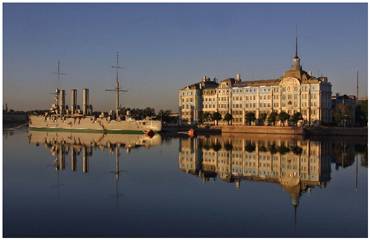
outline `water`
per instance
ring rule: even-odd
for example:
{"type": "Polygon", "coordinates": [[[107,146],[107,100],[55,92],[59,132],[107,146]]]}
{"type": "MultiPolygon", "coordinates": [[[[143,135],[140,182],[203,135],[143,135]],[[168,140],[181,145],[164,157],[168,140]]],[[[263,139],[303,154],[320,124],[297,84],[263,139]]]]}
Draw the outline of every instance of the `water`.
{"type": "Polygon", "coordinates": [[[194,237],[366,237],[368,224],[367,139],[306,139],[277,136],[252,136],[246,135],[188,138],[157,137],[150,139],[139,136],[105,136],[98,134],[80,134],[29,132],[26,128],[13,131],[4,131],[3,180],[3,229],[5,237],[194,237]]]}

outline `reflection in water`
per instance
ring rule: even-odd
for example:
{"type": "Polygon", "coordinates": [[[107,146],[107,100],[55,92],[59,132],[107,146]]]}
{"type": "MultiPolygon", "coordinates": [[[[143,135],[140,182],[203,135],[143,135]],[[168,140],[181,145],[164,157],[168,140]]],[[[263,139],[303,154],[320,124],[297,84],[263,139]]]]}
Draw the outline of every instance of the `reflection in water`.
{"type": "Polygon", "coordinates": [[[118,181],[120,172],[119,163],[120,149],[123,148],[128,152],[135,148],[144,147],[149,148],[149,147],[161,144],[161,135],[155,135],[151,137],[144,135],[136,135],[132,134],[128,135],[115,134],[111,135],[88,133],[78,133],[54,132],[30,131],[28,137],[30,143],[38,145],[43,144],[51,153],[51,155],[56,157],[55,162],[55,166],[56,170],[64,170],[66,167],[65,159],[66,155],[70,154],[70,167],[73,172],[77,171],[77,156],[82,155],[82,173],[88,173],[89,169],[89,159],[93,154],[93,150],[99,150],[103,151],[107,149],[110,153],[115,154],[115,172],[114,170],[115,177],[118,181]]]}
{"type": "Polygon", "coordinates": [[[280,136],[232,135],[178,139],[155,136],[151,138],[141,135],[113,135],[30,131],[29,138],[25,138],[26,131],[15,131],[14,135],[4,141],[4,214],[5,232],[7,236],[98,236],[121,237],[143,236],[160,237],[236,237],[301,236],[306,237],[367,236],[367,146],[364,140],[319,139],[315,140],[280,136]],[[55,170],[42,168],[54,160],[55,170]],[[124,151],[134,151],[139,149],[127,159],[124,151]],[[148,151],[144,148],[159,145],[163,146],[148,151]],[[57,182],[57,189],[49,187],[57,182]],[[124,169],[131,173],[123,176],[124,169]],[[63,189],[61,199],[58,191],[63,189]]]}
{"type": "Polygon", "coordinates": [[[111,135],[88,133],[49,132],[35,131],[30,131],[28,136],[30,144],[35,144],[38,146],[42,144],[50,151],[52,156],[57,158],[54,160],[55,168],[58,172],[57,180],[58,192],[58,198],[60,197],[59,184],[59,170],[65,170],[66,166],[65,159],[68,154],[70,155],[70,167],[73,172],[77,172],[77,156],[82,155],[82,172],[86,174],[89,172],[89,159],[93,154],[93,150],[98,150],[103,151],[108,149],[110,153],[115,154],[115,168],[113,172],[115,177],[115,190],[116,206],[118,206],[118,201],[119,195],[118,189],[119,177],[121,172],[120,167],[120,149],[123,148],[128,152],[135,148],[144,147],[149,148],[149,147],[161,144],[161,135],[155,135],[151,137],[142,134],[138,135],[134,134],[126,135],[117,134],[111,135]]]}
{"type": "Polygon", "coordinates": [[[255,181],[262,181],[280,184],[285,191],[290,195],[291,203],[295,210],[295,215],[299,203],[299,199],[302,193],[308,191],[315,187],[325,187],[330,180],[331,170],[331,162],[336,163],[336,168],[341,167],[346,167],[353,164],[356,152],[363,159],[367,157],[367,149],[366,145],[351,145],[343,143],[339,141],[335,142],[325,141],[323,142],[300,138],[294,138],[277,136],[239,135],[229,136],[218,136],[180,139],[179,150],[179,168],[184,172],[198,176],[205,182],[211,179],[216,180],[217,177],[223,181],[234,183],[239,190],[242,180],[255,181]],[[363,151],[355,151],[359,149],[363,151]]]}

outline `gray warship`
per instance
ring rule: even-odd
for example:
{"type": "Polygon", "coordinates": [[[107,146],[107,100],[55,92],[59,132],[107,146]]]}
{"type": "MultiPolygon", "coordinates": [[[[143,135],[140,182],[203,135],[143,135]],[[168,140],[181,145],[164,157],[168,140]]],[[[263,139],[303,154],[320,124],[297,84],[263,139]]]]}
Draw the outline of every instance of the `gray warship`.
{"type": "MultiPolygon", "coordinates": [[[[116,85],[114,89],[108,89],[105,91],[111,91],[115,92],[116,103],[115,110],[108,113],[103,112],[98,116],[93,113],[93,107],[89,103],[89,89],[85,88],[82,91],[83,95],[82,102],[82,110],[77,103],[77,89],[71,89],[71,98],[70,107],[67,106],[65,102],[66,96],[65,90],[57,88],[55,92],[55,102],[51,107],[48,112],[42,115],[31,114],[29,117],[29,127],[31,130],[52,131],[85,132],[99,132],[108,133],[131,134],[153,134],[162,130],[162,125],[161,121],[150,119],[138,120],[131,118],[128,110],[125,115],[120,115],[120,93],[126,90],[121,89],[118,77],[118,69],[120,68],[118,64],[118,53],[117,55],[117,65],[112,67],[116,69],[116,85]]],[[[58,64],[58,76],[61,75],[58,64]]]]}

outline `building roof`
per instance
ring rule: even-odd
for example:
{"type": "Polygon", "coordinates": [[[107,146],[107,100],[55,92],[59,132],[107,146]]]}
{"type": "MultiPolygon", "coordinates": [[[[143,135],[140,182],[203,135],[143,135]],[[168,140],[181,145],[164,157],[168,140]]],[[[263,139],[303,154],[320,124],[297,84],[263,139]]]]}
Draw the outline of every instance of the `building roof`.
{"type": "Polygon", "coordinates": [[[215,81],[211,81],[210,80],[206,81],[203,81],[191,84],[184,87],[179,90],[184,90],[188,88],[189,89],[201,89],[201,88],[203,89],[214,88],[218,87],[219,84],[215,81]]]}
{"type": "Polygon", "coordinates": [[[277,85],[279,84],[281,80],[279,79],[272,79],[268,80],[259,80],[243,81],[234,84],[234,87],[242,87],[259,86],[268,86],[277,85]]]}
{"type": "Polygon", "coordinates": [[[356,98],[356,96],[352,95],[345,95],[347,94],[341,95],[338,94],[331,97],[332,100],[341,100],[346,99],[355,100],[356,98]]]}
{"type": "Polygon", "coordinates": [[[221,81],[220,82],[220,83],[225,82],[235,82],[236,81],[235,78],[227,78],[221,81]]]}

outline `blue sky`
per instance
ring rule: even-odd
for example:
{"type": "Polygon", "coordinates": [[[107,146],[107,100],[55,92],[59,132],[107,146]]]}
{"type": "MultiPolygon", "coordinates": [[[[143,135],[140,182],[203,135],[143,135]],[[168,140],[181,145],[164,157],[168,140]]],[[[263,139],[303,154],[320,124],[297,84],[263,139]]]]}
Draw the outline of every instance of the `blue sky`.
{"type": "MultiPolygon", "coordinates": [[[[244,3],[240,4],[76,4],[29,4],[13,3],[3,5],[3,72],[3,99],[11,108],[22,109],[48,108],[53,96],[48,93],[58,86],[67,89],[88,87],[91,92],[91,101],[96,110],[114,109],[114,96],[103,89],[113,87],[115,74],[111,67],[114,63],[116,50],[120,52],[120,61],[124,69],[120,72],[121,84],[130,91],[122,96],[123,105],[133,107],[151,106],[157,109],[170,109],[176,111],[178,102],[178,89],[190,83],[196,82],[204,75],[221,79],[240,73],[244,80],[266,79],[277,78],[290,66],[294,52],[295,30],[298,25],[299,45],[299,54],[304,69],[316,75],[326,74],[333,86],[332,91],[349,94],[354,94],[356,90],[355,81],[357,69],[360,73],[360,96],[367,96],[368,62],[367,57],[368,47],[367,4],[271,4],[267,3],[261,4],[244,3]],[[62,70],[68,74],[58,83],[55,74],[58,59],[62,62],[62,70]]],[[[79,102],[82,96],[79,90],[79,102]]]]}

